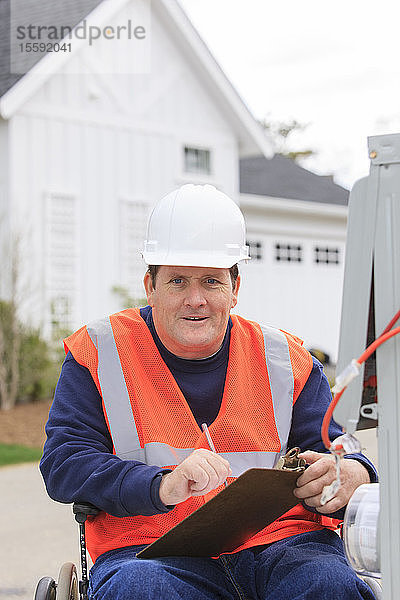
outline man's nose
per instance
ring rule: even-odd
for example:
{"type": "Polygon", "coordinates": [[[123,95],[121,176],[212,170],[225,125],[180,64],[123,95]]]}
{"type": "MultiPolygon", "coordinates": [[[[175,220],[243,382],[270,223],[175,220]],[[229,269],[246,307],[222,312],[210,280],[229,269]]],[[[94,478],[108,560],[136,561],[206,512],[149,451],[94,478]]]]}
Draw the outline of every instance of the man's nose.
{"type": "Polygon", "coordinates": [[[187,292],[185,298],[185,305],[194,307],[198,307],[206,304],[206,300],[201,286],[193,284],[188,287],[187,292]]]}

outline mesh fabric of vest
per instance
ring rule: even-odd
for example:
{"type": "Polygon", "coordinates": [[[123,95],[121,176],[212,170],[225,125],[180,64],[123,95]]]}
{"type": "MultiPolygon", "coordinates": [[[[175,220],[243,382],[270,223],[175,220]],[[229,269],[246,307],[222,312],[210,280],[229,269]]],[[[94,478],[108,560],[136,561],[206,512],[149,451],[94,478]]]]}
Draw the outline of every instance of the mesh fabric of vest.
{"type": "MultiPolygon", "coordinates": [[[[141,447],[150,442],[161,442],[175,448],[208,448],[207,442],[177,384],[158,352],[151,334],[137,309],[129,309],[111,316],[111,322],[131,403],[141,447]]],[[[233,326],[231,332],[230,355],[223,398],[218,416],[210,427],[210,432],[218,452],[256,451],[279,452],[281,448],[276,426],[266,364],[263,336],[259,325],[232,315],[233,326]]],[[[115,548],[150,543],[177,524],[223,488],[222,487],[202,497],[192,498],[176,506],[171,512],[155,515],[118,518],[104,513],[88,520],[87,533],[88,548],[93,561],[102,553],[115,548]]],[[[298,533],[322,528],[324,518],[308,511],[299,504],[235,550],[272,542],[298,533]]],[[[312,358],[295,337],[285,333],[288,344],[294,382],[292,402],[296,400],[308,377],[312,366],[312,358]]],[[[101,394],[97,373],[97,351],[84,328],[66,340],[66,349],[70,350],[78,362],[88,367],[101,394]]],[[[333,528],[332,519],[325,519],[324,525],[333,528]]],[[[176,465],[157,465],[172,468],[176,465]]]]}

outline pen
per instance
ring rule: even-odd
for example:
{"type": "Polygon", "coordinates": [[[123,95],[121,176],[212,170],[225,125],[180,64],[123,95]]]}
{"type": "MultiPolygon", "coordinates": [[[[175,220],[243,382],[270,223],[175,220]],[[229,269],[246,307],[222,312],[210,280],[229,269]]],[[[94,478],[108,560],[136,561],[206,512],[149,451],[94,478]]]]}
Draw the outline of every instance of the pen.
{"type": "MultiPolygon", "coordinates": [[[[202,423],[202,428],[204,432],[209,446],[212,452],[217,454],[216,450],[209,431],[208,427],[206,423],[202,423]]],[[[226,480],[224,481],[224,485],[226,488],[228,484],[226,480]]]]}

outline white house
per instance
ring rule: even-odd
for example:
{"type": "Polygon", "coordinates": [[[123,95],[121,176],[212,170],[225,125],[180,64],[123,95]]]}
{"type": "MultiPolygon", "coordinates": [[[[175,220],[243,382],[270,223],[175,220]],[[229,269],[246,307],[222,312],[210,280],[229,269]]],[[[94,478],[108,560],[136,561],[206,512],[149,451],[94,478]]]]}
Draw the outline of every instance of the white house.
{"type": "MultiPolygon", "coordinates": [[[[241,203],[248,225],[250,242],[262,244],[262,258],[243,268],[245,282],[240,307],[242,314],[292,330],[335,356],[338,334],[346,207],[289,196],[262,191],[262,196],[242,186],[239,165],[248,157],[272,158],[272,149],[267,137],[242,101],[175,0],[78,0],[58,5],[57,22],[99,27],[110,32],[136,18],[138,6],[149,11],[147,32],[151,50],[149,68],[143,72],[129,64],[125,74],[116,74],[111,67],[129,59],[117,45],[102,37],[90,47],[86,43],[74,44],[70,53],[50,52],[32,65],[24,75],[7,74],[8,52],[0,52],[0,222],[3,240],[9,235],[22,237],[22,279],[29,282],[29,300],[24,315],[49,334],[53,320],[72,329],[121,307],[113,288],[121,285],[136,299],[144,296],[141,280],[145,269],[139,254],[149,208],[163,194],[186,182],[212,183],[241,203]],[[314,244],[340,249],[339,268],[311,264],[314,244]],[[273,259],[277,244],[288,245],[300,243],[304,244],[302,265],[273,259]]],[[[7,297],[9,286],[7,265],[3,258],[0,296],[7,297]]],[[[6,39],[7,16],[1,13],[6,3],[0,3],[0,40],[6,39]]]]}
{"type": "MultiPolygon", "coordinates": [[[[87,57],[88,47],[83,45],[66,59],[59,52],[47,55],[20,78],[3,78],[0,105],[0,165],[1,209],[8,226],[29,242],[23,261],[30,273],[31,318],[48,328],[51,319],[64,320],[66,325],[73,327],[118,308],[118,300],[112,290],[115,285],[125,286],[135,298],[144,296],[141,281],[144,268],[137,250],[144,240],[144,226],[150,206],[163,194],[188,181],[210,182],[239,200],[239,157],[256,153],[271,154],[270,146],[262,131],[218,66],[175,0],[159,0],[151,3],[151,66],[149,72],[120,75],[94,73],[93,56],[87,57]]],[[[88,16],[83,2],[78,3],[87,22],[113,26],[135,20],[137,4],[134,0],[102,1],[88,16]]],[[[98,39],[97,55],[108,54],[118,51],[118,45],[98,39]]],[[[63,18],[58,14],[58,23],[68,22],[69,3],[63,18]]],[[[7,20],[0,18],[4,28],[7,20]]]]}

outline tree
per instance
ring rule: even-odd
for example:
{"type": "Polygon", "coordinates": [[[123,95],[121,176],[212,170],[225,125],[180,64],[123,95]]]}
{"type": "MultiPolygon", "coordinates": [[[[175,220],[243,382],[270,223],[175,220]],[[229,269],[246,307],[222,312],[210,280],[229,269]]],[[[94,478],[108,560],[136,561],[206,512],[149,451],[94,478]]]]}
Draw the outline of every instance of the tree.
{"type": "Polygon", "coordinates": [[[21,267],[20,254],[21,238],[17,236],[9,236],[9,243],[2,248],[2,286],[3,292],[7,299],[0,299],[0,410],[9,410],[18,402],[35,400],[50,396],[54,389],[58,373],[58,367],[51,355],[51,348],[41,335],[39,329],[28,326],[19,318],[24,312],[24,302],[31,297],[26,286],[21,283],[21,267]]]}
{"type": "Polygon", "coordinates": [[[9,301],[0,300],[0,410],[9,410],[17,403],[37,400],[51,396],[54,390],[58,372],[58,367],[52,359],[50,346],[41,336],[39,330],[25,325],[19,321],[13,304],[9,301]],[[16,347],[14,338],[16,328],[18,332],[18,347],[16,347]]]}
{"type": "Polygon", "coordinates": [[[289,148],[291,142],[294,134],[304,131],[308,126],[310,124],[303,124],[294,119],[287,121],[274,121],[267,118],[264,118],[260,123],[264,129],[269,135],[274,147],[275,153],[293,160],[296,161],[314,156],[316,153],[313,149],[291,150],[289,148]]]}

